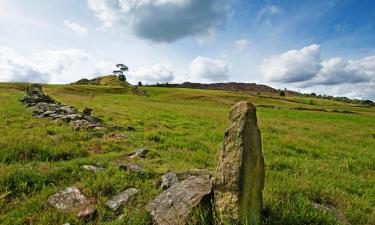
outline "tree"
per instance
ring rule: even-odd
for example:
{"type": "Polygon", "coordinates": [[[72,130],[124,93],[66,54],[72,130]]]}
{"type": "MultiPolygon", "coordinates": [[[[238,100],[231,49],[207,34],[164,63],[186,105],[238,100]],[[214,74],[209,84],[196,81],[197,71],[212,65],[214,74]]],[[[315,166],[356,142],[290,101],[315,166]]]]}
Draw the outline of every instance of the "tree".
{"type": "Polygon", "coordinates": [[[142,82],[140,80],[138,83],[138,86],[142,86],[142,82]]]}
{"type": "Polygon", "coordinates": [[[113,74],[118,76],[118,79],[121,81],[126,81],[126,76],[125,78],[124,72],[127,72],[128,71],[128,67],[123,64],[118,64],[115,66],[119,69],[114,71],[113,70],[113,74]]]}
{"type": "Polygon", "coordinates": [[[286,96],[285,91],[281,90],[283,91],[280,91],[279,95],[282,96],[286,96]]]}

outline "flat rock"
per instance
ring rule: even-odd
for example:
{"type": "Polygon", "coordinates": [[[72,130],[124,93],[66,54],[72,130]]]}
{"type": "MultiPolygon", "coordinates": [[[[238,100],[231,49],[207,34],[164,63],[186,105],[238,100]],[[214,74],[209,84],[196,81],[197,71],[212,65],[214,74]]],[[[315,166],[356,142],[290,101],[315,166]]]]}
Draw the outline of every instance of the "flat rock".
{"type": "Polygon", "coordinates": [[[158,196],[151,202],[146,206],[146,210],[151,214],[156,224],[161,225],[184,225],[189,217],[191,209],[201,205],[204,210],[207,206],[207,210],[211,209],[210,205],[212,194],[212,182],[209,178],[205,177],[190,177],[185,180],[177,183],[173,185],[168,189],[163,192],[158,196]]]}
{"type": "Polygon", "coordinates": [[[119,166],[120,169],[131,172],[142,172],[144,170],[144,166],[142,165],[128,163],[124,163],[119,166]]]}
{"type": "Polygon", "coordinates": [[[85,170],[97,172],[105,170],[104,169],[104,168],[91,165],[82,165],[81,168],[85,169],[85,170]]]}
{"type": "Polygon", "coordinates": [[[161,179],[161,183],[160,187],[165,190],[166,189],[170,187],[179,181],[178,178],[176,174],[172,172],[167,172],[169,173],[164,174],[161,179]]]}
{"type": "Polygon", "coordinates": [[[121,192],[110,200],[106,202],[106,205],[111,209],[115,211],[116,210],[120,207],[120,206],[125,204],[135,196],[138,192],[139,191],[135,188],[131,188],[121,192]]]}
{"type": "Polygon", "coordinates": [[[145,158],[145,157],[149,152],[150,151],[144,148],[139,148],[141,149],[138,149],[128,155],[128,159],[133,160],[131,159],[140,158],[145,158]]]}
{"type": "Polygon", "coordinates": [[[68,187],[68,188],[49,197],[47,201],[48,203],[56,208],[61,210],[70,212],[79,210],[84,207],[88,206],[90,203],[86,196],[83,195],[80,190],[74,187],[68,187]]]}

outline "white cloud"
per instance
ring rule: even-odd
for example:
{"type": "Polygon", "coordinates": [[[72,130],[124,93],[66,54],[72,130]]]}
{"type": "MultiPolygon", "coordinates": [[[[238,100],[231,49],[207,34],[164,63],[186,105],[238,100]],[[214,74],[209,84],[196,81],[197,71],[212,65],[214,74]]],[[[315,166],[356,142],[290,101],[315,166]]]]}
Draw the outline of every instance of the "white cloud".
{"type": "Polygon", "coordinates": [[[236,49],[240,51],[244,51],[244,50],[248,49],[249,45],[250,45],[250,41],[246,39],[238,39],[240,40],[236,40],[235,43],[236,49]]]}
{"type": "Polygon", "coordinates": [[[199,37],[200,41],[204,35],[211,35],[213,31],[224,24],[228,11],[228,2],[224,0],[132,0],[87,0],[88,7],[93,11],[105,27],[120,27],[125,30],[133,32],[138,37],[156,42],[172,42],[179,39],[190,36],[199,37]]]}
{"type": "Polygon", "coordinates": [[[127,77],[130,82],[135,83],[139,81],[141,81],[144,83],[154,84],[158,82],[160,83],[171,82],[174,78],[174,74],[172,69],[170,65],[164,64],[158,63],[160,64],[157,64],[151,68],[143,68],[133,71],[129,71],[127,77]]]}
{"type": "Polygon", "coordinates": [[[375,81],[375,56],[373,56],[358,60],[345,60],[338,57],[322,60],[320,54],[320,46],[315,44],[314,44],[298,50],[291,50],[280,55],[265,59],[261,67],[261,73],[265,81],[280,83],[297,83],[297,86],[304,87],[314,85],[326,85],[349,84],[368,82],[375,81]]]}
{"type": "Polygon", "coordinates": [[[231,65],[228,61],[220,59],[214,59],[206,57],[198,56],[191,62],[189,70],[189,75],[193,80],[195,82],[201,81],[205,82],[216,81],[223,81],[228,79],[229,77],[229,73],[231,65]]]}
{"type": "Polygon", "coordinates": [[[291,83],[295,82],[299,82],[308,80],[314,77],[321,68],[320,51],[320,45],[314,44],[298,50],[291,50],[284,53],[280,55],[269,58],[264,60],[261,66],[261,73],[264,79],[271,82],[291,83]]]}
{"type": "Polygon", "coordinates": [[[68,28],[75,32],[79,35],[82,35],[83,36],[87,34],[88,30],[87,28],[75,22],[70,21],[68,20],[64,20],[63,24],[68,28]]]}
{"type": "Polygon", "coordinates": [[[46,50],[35,53],[27,57],[21,55],[11,48],[4,47],[0,47],[0,81],[6,82],[10,82],[14,81],[19,82],[35,82],[48,83],[53,81],[67,69],[75,63],[87,60],[89,56],[84,50],[80,49],[52,50],[46,50]]]}

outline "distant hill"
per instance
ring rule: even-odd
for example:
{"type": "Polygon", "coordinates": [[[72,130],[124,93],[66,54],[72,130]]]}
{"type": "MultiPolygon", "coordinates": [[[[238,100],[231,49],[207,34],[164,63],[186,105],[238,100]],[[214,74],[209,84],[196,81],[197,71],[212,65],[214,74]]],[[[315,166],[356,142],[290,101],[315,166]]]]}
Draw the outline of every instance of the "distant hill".
{"type": "Polygon", "coordinates": [[[85,78],[79,80],[76,82],[70,84],[74,85],[94,85],[113,86],[124,86],[128,87],[131,86],[128,82],[124,81],[120,81],[116,75],[105,75],[107,76],[103,76],[95,78],[90,80],[85,78]]]}
{"type": "Polygon", "coordinates": [[[266,85],[264,85],[253,83],[238,83],[234,82],[222,83],[212,83],[210,84],[196,83],[185,82],[181,84],[169,84],[169,86],[174,87],[183,88],[204,89],[220,90],[235,91],[240,91],[263,92],[274,93],[278,93],[279,91],[273,88],[266,85]]]}

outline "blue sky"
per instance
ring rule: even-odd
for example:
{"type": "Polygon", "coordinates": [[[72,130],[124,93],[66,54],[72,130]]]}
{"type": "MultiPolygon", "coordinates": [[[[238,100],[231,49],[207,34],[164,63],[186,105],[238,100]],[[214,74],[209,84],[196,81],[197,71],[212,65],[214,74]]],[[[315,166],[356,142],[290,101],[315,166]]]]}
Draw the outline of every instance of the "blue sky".
{"type": "Polygon", "coordinates": [[[134,83],[141,81],[145,83],[164,82],[225,82],[232,81],[265,83],[277,88],[285,88],[302,91],[375,100],[375,26],[375,2],[368,0],[316,0],[312,1],[282,0],[277,1],[227,0],[39,0],[35,1],[23,0],[1,0],[0,8],[0,81],[24,81],[54,83],[69,83],[84,77],[91,78],[98,75],[111,73],[116,63],[123,63],[129,66],[128,80],[134,83]]]}

